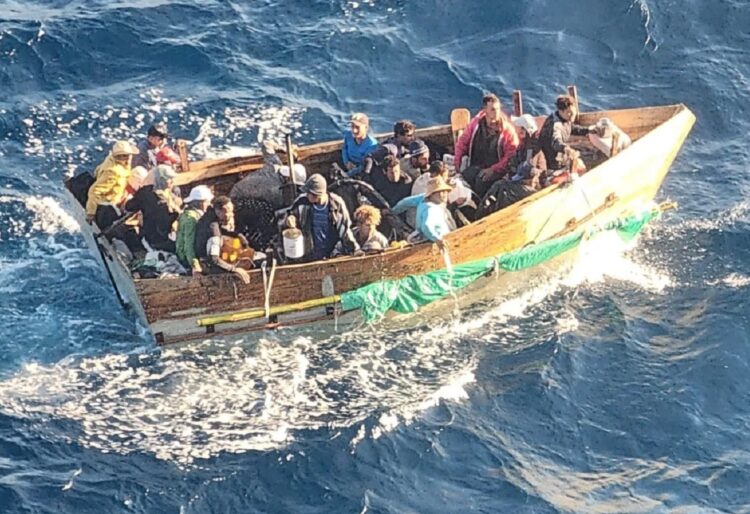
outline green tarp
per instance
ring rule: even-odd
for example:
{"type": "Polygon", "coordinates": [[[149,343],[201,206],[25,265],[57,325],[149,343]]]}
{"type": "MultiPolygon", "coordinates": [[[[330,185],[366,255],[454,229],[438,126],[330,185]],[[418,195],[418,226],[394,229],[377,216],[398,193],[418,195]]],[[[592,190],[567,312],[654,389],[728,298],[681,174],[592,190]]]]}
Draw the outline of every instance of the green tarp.
{"type": "Polygon", "coordinates": [[[341,295],[342,310],[360,309],[363,317],[367,321],[373,321],[381,318],[389,310],[401,313],[415,313],[420,307],[445,297],[453,291],[464,288],[483,276],[487,275],[497,268],[506,271],[518,271],[535,266],[560,255],[578,246],[584,238],[603,231],[616,230],[625,241],[629,241],[641,231],[644,225],[661,214],[658,208],[636,216],[615,220],[605,225],[578,231],[565,236],[546,241],[494,257],[454,266],[452,270],[443,269],[393,280],[386,280],[368,285],[341,295]]]}

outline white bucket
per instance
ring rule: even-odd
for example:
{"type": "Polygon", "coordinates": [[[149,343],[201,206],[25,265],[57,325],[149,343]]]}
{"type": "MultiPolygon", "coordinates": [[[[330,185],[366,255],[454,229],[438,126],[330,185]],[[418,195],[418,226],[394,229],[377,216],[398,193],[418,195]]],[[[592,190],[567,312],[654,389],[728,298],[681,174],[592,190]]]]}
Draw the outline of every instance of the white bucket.
{"type": "Polygon", "coordinates": [[[300,258],[304,256],[304,241],[302,233],[298,228],[288,228],[282,232],[284,253],[287,258],[294,259],[300,258]]]}

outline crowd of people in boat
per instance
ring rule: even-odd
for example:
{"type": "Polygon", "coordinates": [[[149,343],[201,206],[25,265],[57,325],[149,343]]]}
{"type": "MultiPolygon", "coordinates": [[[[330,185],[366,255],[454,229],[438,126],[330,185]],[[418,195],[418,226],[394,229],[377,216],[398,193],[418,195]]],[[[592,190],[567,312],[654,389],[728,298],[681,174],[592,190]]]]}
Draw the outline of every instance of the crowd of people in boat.
{"type": "Polygon", "coordinates": [[[126,141],[117,141],[103,162],[91,173],[72,178],[70,189],[85,208],[87,220],[93,223],[131,259],[158,254],[160,263],[173,262],[173,273],[194,274],[233,273],[248,283],[248,270],[272,254],[281,262],[307,262],[343,255],[357,255],[429,240],[444,248],[446,235],[456,228],[497,211],[545,187],[586,171],[579,154],[570,144],[571,135],[602,134],[606,127],[576,125],[577,107],[574,97],[558,96],[553,113],[549,115],[540,128],[532,115],[506,116],[497,95],[489,93],[482,98],[482,107],[456,139],[452,159],[446,149],[416,138],[416,126],[406,119],[394,123],[393,135],[381,144],[371,133],[367,114],[355,113],[344,136],[340,163],[334,163],[327,178],[319,173],[308,174],[303,165],[284,166],[278,149],[271,141],[262,144],[263,167],[236,181],[227,195],[217,194],[205,185],[195,185],[186,195],[172,183],[182,167],[180,157],[167,143],[169,135],[164,124],[153,125],[138,147],[126,141]],[[282,194],[291,185],[292,196],[282,194]]]}

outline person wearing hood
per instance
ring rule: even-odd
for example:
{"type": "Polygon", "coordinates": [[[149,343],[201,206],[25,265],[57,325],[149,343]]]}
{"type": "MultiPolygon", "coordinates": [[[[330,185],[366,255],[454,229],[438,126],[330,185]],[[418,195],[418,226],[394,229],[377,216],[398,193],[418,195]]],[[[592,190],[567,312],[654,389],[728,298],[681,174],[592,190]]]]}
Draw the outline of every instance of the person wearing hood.
{"type": "Polygon", "coordinates": [[[176,241],[176,253],[179,260],[182,265],[193,273],[199,273],[203,271],[195,250],[195,240],[197,223],[203,216],[210,205],[214,197],[212,192],[208,186],[202,185],[194,187],[184,202],[186,207],[180,215],[178,219],[178,225],[176,241]]]}
{"type": "Polygon", "coordinates": [[[118,206],[126,195],[126,189],[131,172],[131,163],[133,155],[137,155],[138,149],[127,141],[118,141],[113,145],[112,150],[105,160],[96,170],[96,179],[89,189],[86,204],[86,217],[89,222],[94,221],[102,230],[110,226],[121,215],[118,206]]]}
{"type": "Polygon", "coordinates": [[[154,249],[173,253],[177,250],[173,237],[174,225],[178,218],[181,211],[182,203],[180,198],[175,196],[172,189],[172,182],[176,174],[175,170],[170,166],[162,164],[157,166],[154,177],[154,184],[141,187],[136,193],[134,197],[125,204],[125,209],[130,212],[141,212],[143,216],[142,225],[142,234],[148,244],[154,249]]]}

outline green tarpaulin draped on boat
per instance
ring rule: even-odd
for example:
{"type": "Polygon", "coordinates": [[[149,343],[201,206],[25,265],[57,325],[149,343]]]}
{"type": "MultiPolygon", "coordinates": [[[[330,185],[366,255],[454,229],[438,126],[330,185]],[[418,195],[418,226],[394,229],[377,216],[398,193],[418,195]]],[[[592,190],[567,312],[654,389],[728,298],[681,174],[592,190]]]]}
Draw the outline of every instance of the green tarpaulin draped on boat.
{"type": "Polygon", "coordinates": [[[360,309],[363,317],[367,321],[373,321],[382,317],[389,310],[401,313],[415,313],[420,307],[445,297],[453,291],[463,288],[497,269],[508,271],[518,271],[535,266],[560,255],[578,246],[584,238],[606,230],[617,230],[623,240],[628,241],[635,237],[649,221],[660,215],[661,211],[655,208],[640,215],[615,220],[602,226],[598,226],[588,230],[581,230],[561,237],[535,244],[491,258],[482,259],[452,267],[452,272],[445,269],[438,270],[419,275],[412,275],[399,279],[380,281],[340,295],[342,310],[360,309]]]}

